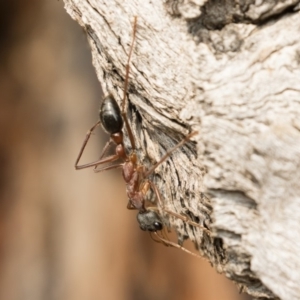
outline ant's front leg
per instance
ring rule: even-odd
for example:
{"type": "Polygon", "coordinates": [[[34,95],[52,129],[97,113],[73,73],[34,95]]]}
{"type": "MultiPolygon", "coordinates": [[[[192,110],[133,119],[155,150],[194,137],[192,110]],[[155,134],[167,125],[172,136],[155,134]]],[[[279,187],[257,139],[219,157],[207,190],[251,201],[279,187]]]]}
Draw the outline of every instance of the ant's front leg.
{"type": "Polygon", "coordinates": [[[78,155],[75,162],[75,168],[76,170],[81,169],[83,169],[85,165],[79,166],[78,165],[80,159],[87,144],[93,131],[102,123],[99,121],[93,125],[91,129],[87,132],[85,139],[82,145],[78,155]]]}

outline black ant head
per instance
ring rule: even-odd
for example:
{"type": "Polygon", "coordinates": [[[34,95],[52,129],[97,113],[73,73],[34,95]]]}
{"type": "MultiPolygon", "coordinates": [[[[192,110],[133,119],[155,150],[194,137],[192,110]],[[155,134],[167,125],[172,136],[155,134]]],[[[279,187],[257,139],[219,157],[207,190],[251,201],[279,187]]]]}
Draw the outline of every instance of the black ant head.
{"type": "Polygon", "coordinates": [[[142,211],[144,212],[139,212],[137,215],[137,219],[139,223],[140,227],[143,231],[147,231],[154,232],[159,231],[163,229],[163,224],[159,216],[156,212],[152,211],[142,211]]]}

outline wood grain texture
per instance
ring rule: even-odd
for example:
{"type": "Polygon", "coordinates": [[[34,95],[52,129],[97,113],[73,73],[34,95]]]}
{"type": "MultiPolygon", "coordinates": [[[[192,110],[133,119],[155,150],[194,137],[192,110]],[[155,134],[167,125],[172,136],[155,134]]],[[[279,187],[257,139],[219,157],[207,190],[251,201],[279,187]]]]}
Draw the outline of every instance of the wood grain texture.
{"type": "Polygon", "coordinates": [[[105,94],[112,93],[120,104],[122,98],[127,56],[132,35],[132,21],[134,16],[138,16],[137,38],[131,65],[127,112],[136,138],[139,157],[144,164],[149,166],[159,160],[165,151],[182,139],[190,130],[197,130],[201,133],[193,139],[198,143],[190,142],[156,170],[151,178],[159,188],[166,207],[181,214],[186,215],[213,230],[214,238],[207,236],[199,229],[185,226],[182,221],[164,214],[167,223],[176,228],[180,241],[187,237],[194,241],[201,254],[208,257],[212,265],[239,284],[241,289],[258,298],[294,300],[300,298],[300,259],[298,254],[300,249],[299,225],[300,215],[300,100],[300,26],[299,1],[243,1],[243,5],[230,1],[133,1],[65,0],[66,10],[86,31],[93,55],[93,62],[105,94]]]}

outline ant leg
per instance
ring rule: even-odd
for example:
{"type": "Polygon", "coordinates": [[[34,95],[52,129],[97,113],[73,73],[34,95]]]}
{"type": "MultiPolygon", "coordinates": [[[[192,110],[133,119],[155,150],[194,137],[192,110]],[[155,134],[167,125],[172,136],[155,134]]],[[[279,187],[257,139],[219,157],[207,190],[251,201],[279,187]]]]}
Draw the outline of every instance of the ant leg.
{"type": "MultiPolygon", "coordinates": [[[[151,189],[155,192],[156,198],[158,202],[160,207],[162,207],[163,211],[165,209],[164,206],[163,201],[162,201],[160,193],[157,187],[152,181],[148,180],[149,184],[150,182],[151,189]]],[[[158,212],[158,209],[157,210],[158,212]]]]}
{"type": "MultiPolygon", "coordinates": [[[[96,166],[95,164],[94,171],[95,173],[105,171],[103,170],[107,170],[120,167],[124,165],[123,164],[119,164],[107,167],[99,168],[98,167],[99,164],[97,164],[96,166]]],[[[110,143],[114,143],[114,141],[110,139],[110,141],[106,143],[105,147],[104,147],[100,156],[98,160],[98,161],[102,161],[101,160],[107,151],[109,147],[112,144],[110,143]]]]}
{"type": "Polygon", "coordinates": [[[147,182],[144,182],[139,186],[138,191],[136,194],[136,198],[134,199],[130,199],[128,200],[127,209],[132,210],[139,210],[139,212],[145,211],[145,203],[144,198],[150,188],[149,181],[145,181],[147,182]]]}
{"type": "Polygon", "coordinates": [[[124,164],[122,162],[121,164],[111,165],[101,168],[95,168],[94,171],[96,173],[112,169],[119,168],[123,167],[124,164]]]}
{"type": "MultiPolygon", "coordinates": [[[[99,120],[87,133],[84,141],[77,158],[75,164],[75,169],[78,170],[87,168],[92,167],[94,166],[96,170],[98,165],[105,163],[112,162],[117,160],[121,157],[117,154],[116,154],[103,158],[109,147],[114,141],[110,139],[106,144],[103,149],[101,154],[98,160],[94,162],[82,165],[78,165],[79,161],[88,142],[92,133],[101,123],[99,120]]],[[[99,169],[99,171],[95,171],[95,172],[99,172],[103,171],[103,169],[99,169]]]]}
{"type": "MultiPolygon", "coordinates": [[[[98,161],[101,160],[106,153],[109,147],[113,142],[114,142],[111,138],[105,145],[100,156],[99,155],[98,161]]],[[[97,164],[94,168],[94,172],[96,170],[97,166],[97,164]]]]}
{"type": "Polygon", "coordinates": [[[122,105],[122,112],[126,111],[125,110],[125,103],[127,90],[128,86],[129,70],[130,69],[129,65],[131,57],[133,51],[133,47],[136,35],[137,27],[137,16],[134,17],[133,28],[133,33],[132,42],[130,47],[130,51],[129,53],[127,62],[126,67],[126,74],[125,78],[124,91],[122,105]]]}
{"type": "Polygon", "coordinates": [[[125,113],[122,113],[122,117],[125,123],[126,128],[130,141],[132,148],[132,150],[135,150],[135,143],[132,131],[130,127],[129,123],[127,119],[127,117],[125,113]]]}
{"type": "MultiPolygon", "coordinates": [[[[152,240],[156,242],[164,245],[165,246],[169,246],[165,244],[164,241],[163,241],[159,239],[154,238],[153,234],[158,232],[156,231],[154,232],[150,232],[150,236],[152,240]]],[[[163,231],[165,231],[163,227],[163,230],[159,232],[161,233],[163,238],[169,241],[167,234],[162,235],[164,234],[162,233],[166,233],[163,231]]],[[[154,235],[156,236],[159,234],[154,235]]]]}
{"type": "Polygon", "coordinates": [[[101,123],[99,120],[97,123],[93,125],[91,129],[87,132],[85,139],[82,145],[79,153],[76,160],[75,165],[75,169],[76,169],[81,166],[78,166],[79,161],[88,142],[88,140],[89,140],[92,133],[101,123]]]}
{"type": "Polygon", "coordinates": [[[125,123],[126,128],[131,144],[133,150],[135,150],[135,143],[131,128],[130,127],[125,111],[126,93],[127,95],[129,77],[130,63],[130,61],[133,50],[134,43],[136,35],[137,27],[137,16],[134,17],[133,30],[133,35],[127,62],[126,67],[125,80],[124,87],[124,91],[122,103],[122,117],[125,123]]]}
{"type": "Polygon", "coordinates": [[[183,216],[170,210],[166,209],[164,209],[165,212],[174,216],[175,217],[180,219],[186,223],[195,227],[197,227],[201,229],[201,230],[205,232],[209,235],[211,235],[211,231],[208,229],[202,226],[195,222],[190,220],[187,216],[183,216]]]}
{"type": "Polygon", "coordinates": [[[185,252],[195,257],[205,259],[205,258],[197,254],[192,252],[185,248],[173,242],[167,240],[162,237],[156,232],[153,233],[157,236],[157,237],[164,245],[169,246],[180,249],[185,252]]]}
{"type": "Polygon", "coordinates": [[[173,152],[178,148],[182,146],[189,140],[194,136],[198,134],[198,133],[196,130],[188,135],[180,142],[172,148],[166,152],[166,154],[155,164],[148,170],[144,173],[144,177],[146,178],[147,177],[161,164],[170,156],[172,152],[173,152]]]}
{"type": "MultiPolygon", "coordinates": [[[[95,166],[106,163],[115,161],[119,159],[121,157],[117,154],[113,155],[112,155],[100,160],[90,163],[79,166],[75,166],[76,170],[84,169],[87,168],[95,166]]],[[[99,170],[101,170],[100,168],[99,170]]]]}
{"type": "MultiPolygon", "coordinates": [[[[159,203],[160,207],[162,207],[162,210],[167,213],[174,216],[175,217],[180,219],[184,222],[195,227],[197,227],[208,234],[211,235],[211,231],[195,222],[190,220],[187,216],[182,216],[182,215],[172,211],[165,208],[161,199],[161,196],[159,191],[155,184],[153,182],[149,181],[150,184],[156,195],[156,197],[159,203]]],[[[147,210],[150,210],[154,211],[159,212],[159,209],[156,207],[147,207],[147,210]]]]}
{"type": "Polygon", "coordinates": [[[131,201],[129,200],[127,205],[127,209],[130,210],[137,210],[137,208],[133,206],[131,201]]]}

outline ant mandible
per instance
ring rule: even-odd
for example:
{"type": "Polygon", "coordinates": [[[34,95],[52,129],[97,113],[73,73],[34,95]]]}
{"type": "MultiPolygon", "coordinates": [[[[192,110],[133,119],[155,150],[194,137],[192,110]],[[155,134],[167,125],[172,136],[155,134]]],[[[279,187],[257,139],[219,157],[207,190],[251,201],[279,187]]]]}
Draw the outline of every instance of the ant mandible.
{"type": "MultiPolygon", "coordinates": [[[[151,180],[147,179],[159,165],[163,163],[175,150],[183,145],[199,132],[194,131],[188,135],[180,142],[172,148],[155,164],[150,169],[146,169],[144,165],[139,164],[136,152],[136,148],[134,138],[125,112],[126,96],[128,87],[130,63],[131,58],[136,35],[137,25],[137,18],[135,16],[133,26],[133,35],[127,62],[126,67],[125,80],[124,87],[121,110],[112,94],[105,97],[101,105],[99,115],[100,119],[87,133],[75,163],[75,169],[78,170],[93,167],[95,172],[99,172],[117,168],[122,168],[123,177],[126,184],[126,191],[128,199],[127,209],[134,209],[138,210],[137,218],[141,229],[155,233],[163,229],[163,223],[158,213],[158,209],[146,207],[146,203],[145,199],[147,192],[151,189],[155,192],[156,198],[161,203],[161,198],[158,189],[151,180]],[[110,138],[104,147],[98,160],[87,164],[79,165],[80,159],[89,140],[92,133],[100,124],[106,132],[110,134],[110,138]],[[131,144],[131,151],[128,155],[124,145],[123,136],[123,123],[125,123],[126,130],[131,144]],[[112,144],[115,144],[115,154],[104,157],[107,151],[112,144]],[[98,168],[97,166],[116,161],[119,160],[123,162],[98,168]]],[[[168,213],[173,215],[194,226],[198,226],[208,233],[210,231],[198,224],[188,220],[184,217],[176,213],[165,210],[168,213]]],[[[182,249],[187,252],[190,252],[179,245],[166,240],[162,237],[157,235],[160,240],[165,244],[182,249]]]]}

